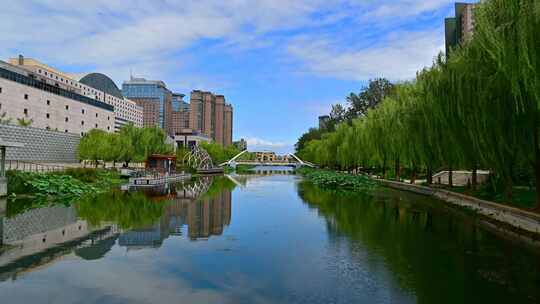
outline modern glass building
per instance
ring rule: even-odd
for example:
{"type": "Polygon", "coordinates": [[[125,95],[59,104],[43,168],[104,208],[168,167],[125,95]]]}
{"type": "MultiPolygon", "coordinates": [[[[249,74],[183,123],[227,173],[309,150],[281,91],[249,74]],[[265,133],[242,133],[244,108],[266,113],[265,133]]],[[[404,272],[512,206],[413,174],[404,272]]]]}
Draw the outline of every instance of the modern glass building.
{"type": "Polygon", "coordinates": [[[157,108],[156,119],[150,119],[146,116],[144,121],[157,120],[155,124],[164,129],[168,129],[167,120],[167,103],[170,103],[172,98],[172,92],[166,88],[164,81],[148,80],[141,78],[135,78],[131,77],[129,81],[125,81],[122,85],[122,93],[124,97],[135,101],[152,102],[158,104],[157,108]]]}

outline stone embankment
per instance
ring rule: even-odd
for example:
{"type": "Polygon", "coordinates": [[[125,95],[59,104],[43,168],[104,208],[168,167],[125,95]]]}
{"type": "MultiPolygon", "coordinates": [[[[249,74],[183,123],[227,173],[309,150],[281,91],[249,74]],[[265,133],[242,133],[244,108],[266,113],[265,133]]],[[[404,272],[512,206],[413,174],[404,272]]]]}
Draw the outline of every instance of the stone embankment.
{"type": "Polygon", "coordinates": [[[403,183],[394,181],[384,180],[377,180],[381,183],[391,188],[413,192],[419,194],[431,196],[453,205],[465,207],[473,210],[478,214],[482,215],[499,222],[505,223],[519,229],[540,235],[540,215],[532,212],[499,204],[446,190],[417,185],[403,183]]]}

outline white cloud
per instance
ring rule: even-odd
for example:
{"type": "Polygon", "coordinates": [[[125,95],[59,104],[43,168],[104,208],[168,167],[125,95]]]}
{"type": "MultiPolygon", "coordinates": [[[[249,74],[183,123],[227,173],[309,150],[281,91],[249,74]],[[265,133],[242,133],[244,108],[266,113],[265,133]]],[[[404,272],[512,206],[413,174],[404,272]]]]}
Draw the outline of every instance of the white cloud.
{"type": "Polygon", "coordinates": [[[381,43],[362,49],[338,49],[335,42],[323,39],[302,38],[291,43],[288,48],[289,52],[303,61],[307,70],[316,74],[346,79],[364,80],[377,77],[385,77],[395,80],[402,80],[412,78],[418,70],[431,64],[437,53],[443,50],[444,36],[440,31],[413,32],[396,32],[391,34],[381,43]]]}
{"type": "Polygon", "coordinates": [[[288,144],[280,142],[275,142],[254,137],[249,137],[251,138],[246,138],[247,144],[250,146],[261,146],[278,148],[284,147],[288,144]]]}
{"type": "Polygon", "coordinates": [[[248,149],[250,151],[271,151],[275,152],[279,154],[286,154],[294,152],[294,145],[289,143],[272,141],[259,138],[255,137],[249,137],[244,139],[247,141],[248,149]]]}
{"type": "Polygon", "coordinates": [[[39,3],[15,0],[6,0],[0,13],[0,44],[54,61],[69,64],[114,65],[151,58],[158,59],[171,56],[171,52],[188,47],[199,41],[206,39],[223,40],[226,44],[241,44],[245,46],[267,46],[272,44],[263,34],[306,27],[311,28],[333,23],[351,16],[392,16],[406,12],[411,15],[439,8],[449,0],[396,0],[380,2],[375,6],[368,0],[262,0],[258,1],[242,0],[219,1],[215,0],[181,1],[130,1],[128,6],[123,1],[108,0],[88,1],[44,0],[39,3]]]}
{"type": "Polygon", "coordinates": [[[444,6],[456,2],[452,0],[393,0],[391,1],[382,1],[366,15],[366,17],[375,18],[396,18],[413,16],[436,10],[444,6]]]}

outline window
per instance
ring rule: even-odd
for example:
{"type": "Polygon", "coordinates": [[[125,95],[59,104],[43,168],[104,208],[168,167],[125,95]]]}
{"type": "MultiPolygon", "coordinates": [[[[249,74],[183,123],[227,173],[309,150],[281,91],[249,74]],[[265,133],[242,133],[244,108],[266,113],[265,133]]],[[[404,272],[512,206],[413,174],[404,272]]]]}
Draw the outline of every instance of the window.
{"type": "Polygon", "coordinates": [[[68,117],[65,117],[65,122],[68,122],[69,121],[68,117]]]}
{"type": "Polygon", "coordinates": [[[65,109],[68,110],[69,110],[69,106],[67,105],[65,105],[65,109]]]}
{"type": "Polygon", "coordinates": [[[110,120],[110,116],[109,117],[108,115],[107,120],[110,120]]]}
{"type": "Polygon", "coordinates": [[[85,110],[83,108],[81,112],[83,113],[81,114],[85,114],[85,110]]]}
{"type": "Polygon", "coordinates": [[[84,125],[84,121],[81,121],[81,125],[84,125]]]}
{"type": "Polygon", "coordinates": [[[65,129],[65,133],[68,133],[68,131],[69,130],[65,129]]]}
{"type": "Polygon", "coordinates": [[[95,124],[95,128],[98,128],[98,124],[95,124]]]}
{"type": "Polygon", "coordinates": [[[49,119],[50,118],[50,114],[48,113],[46,113],[46,118],[49,119]]]}
{"type": "Polygon", "coordinates": [[[25,108],[23,111],[24,115],[28,115],[28,109],[25,108]]]}
{"type": "Polygon", "coordinates": [[[49,105],[50,105],[50,100],[47,100],[46,104],[49,105]]]}
{"type": "Polygon", "coordinates": [[[24,99],[27,100],[28,100],[28,94],[24,94],[24,99]]]}
{"type": "Polygon", "coordinates": [[[98,117],[98,113],[95,114],[96,118],[98,117]]]}
{"type": "Polygon", "coordinates": [[[2,88],[0,86],[0,93],[2,93],[2,88]]]}
{"type": "Polygon", "coordinates": [[[110,126],[109,127],[108,125],[107,130],[110,130],[110,126]]]}

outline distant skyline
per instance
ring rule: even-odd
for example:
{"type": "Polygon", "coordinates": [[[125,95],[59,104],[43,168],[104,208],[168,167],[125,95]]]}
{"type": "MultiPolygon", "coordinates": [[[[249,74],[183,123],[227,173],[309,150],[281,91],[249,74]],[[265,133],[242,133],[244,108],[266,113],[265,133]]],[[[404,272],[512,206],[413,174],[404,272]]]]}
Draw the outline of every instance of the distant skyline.
{"type": "Polygon", "coordinates": [[[131,76],[164,81],[170,90],[188,95],[191,90],[199,89],[223,94],[234,107],[234,141],[245,137],[250,149],[271,150],[282,153],[291,152],[298,137],[309,128],[317,125],[317,116],[328,113],[332,104],[344,101],[349,92],[358,92],[370,78],[386,77],[393,81],[411,80],[418,69],[430,65],[436,55],[444,49],[444,18],[453,15],[453,1],[441,0],[286,0],[176,1],[171,0],[149,1],[128,1],[100,0],[90,1],[44,0],[40,1],[6,0],[0,13],[0,58],[4,60],[19,54],[34,58],[68,73],[102,72],[113,78],[119,87],[131,76]]]}

